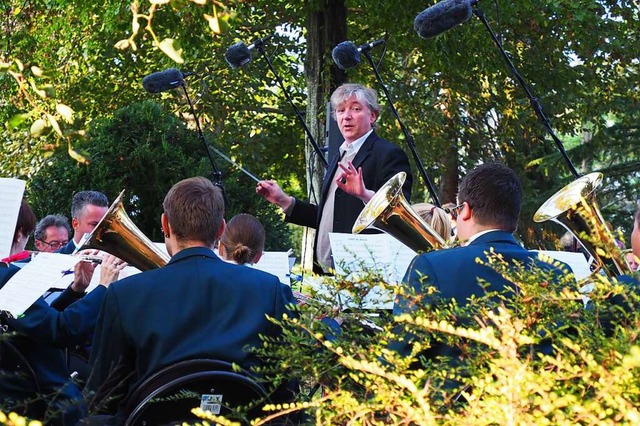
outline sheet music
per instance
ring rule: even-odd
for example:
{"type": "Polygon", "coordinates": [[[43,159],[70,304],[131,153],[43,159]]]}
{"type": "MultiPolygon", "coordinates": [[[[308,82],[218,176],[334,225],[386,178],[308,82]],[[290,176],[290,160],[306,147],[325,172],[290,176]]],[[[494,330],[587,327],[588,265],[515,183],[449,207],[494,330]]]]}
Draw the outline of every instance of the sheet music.
{"type": "MultiPolygon", "coordinates": [[[[351,279],[357,279],[359,274],[373,272],[380,273],[388,284],[397,284],[401,282],[409,265],[416,253],[396,239],[387,234],[357,234],[329,233],[336,275],[346,275],[351,279]]],[[[392,309],[394,296],[393,291],[389,289],[384,290],[378,286],[372,289],[363,302],[362,307],[366,309],[392,309]]],[[[341,294],[341,304],[345,307],[353,306],[353,302],[348,294],[341,294]]]]}
{"type": "Polygon", "coordinates": [[[51,287],[60,288],[65,288],[73,281],[73,275],[67,271],[73,271],[75,264],[80,261],[78,257],[55,253],[41,253],[36,256],[11,278],[0,290],[0,310],[9,311],[15,318],[22,314],[41,296],[51,287]]]}
{"type": "MultiPolygon", "coordinates": [[[[100,283],[101,265],[97,265],[95,269],[91,280],[89,285],[86,290],[87,293],[93,291],[100,283]]],[[[127,266],[122,269],[117,280],[121,280],[127,277],[137,274],[141,273],[142,271],[132,266],[127,266]]]]}
{"type": "Polygon", "coordinates": [[[411,261],[415,257],[416,253],[394,238],[387,234],[359,234],[331,233],[329,234],[336,274],[344,275],[348,273],[368,272],[372,270],[382,273],[387,281],[394,284],[400,283],[411,261]]]}
{"type": "Polygon", "coordinates": [[[8,257],[10,253],[17,220],[26,182],[18,179],[8,178],[0,178],[0,259],[8,257]]]}
{"type": "Polygon", "coordinates": [[[571,268],[577,281],[579,281],[591,275],[591,269],[584,255],[581,253],[562,251],[537,251],[565,263],[571,268]]]}
{"type": "Polygon", "coordinates": [[[271,274],[277,276],[281,283],[288,285],[290,285],[290,278],[289,259],[288,252],[263,252],[263,255],[257,263],[251,266],[257,269],[271,274]]]}

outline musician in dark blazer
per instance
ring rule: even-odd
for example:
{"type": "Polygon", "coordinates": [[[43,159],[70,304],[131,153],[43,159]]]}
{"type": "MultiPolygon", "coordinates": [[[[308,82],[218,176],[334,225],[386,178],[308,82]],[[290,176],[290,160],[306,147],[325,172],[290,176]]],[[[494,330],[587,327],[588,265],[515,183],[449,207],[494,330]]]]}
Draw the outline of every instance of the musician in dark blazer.
{"type": "Polygon", "coordinates": [[[332,159],[324,177],[319,204],[315,204],[297,199],[288,195],[273,181],[262,181],[257,184],[256,192],[272,203],[281,207],[284,211],[288,222],[317,229],[314,253],[314,265],[319,266],[327,273],[332,266],[332,261],[328,234],[332,232],[351,233],[355,221],[367,202],[383,184],[400,171],[408,173],[403,188],[404,195],[409,201],[412,182],[412,177],[408,158],[403,150],[376,134],[374,126],[380,112],[380,108],[375,91],[358,84],[343,84],[331,95],[332,114],[338,125],[344,139],[337,156],[332,159]],[[350,170],[350,175],[343,175],[344,170],[350,170]],[[359,184],[357,193],[353,186],[359,184]],[[358,179],[349,179],[353,175],[358,179]]]}
{"type": "MultiPolygon", "coordinates": [[[[488,163],[476,167],[465,176],[460,184],[457,205],[452,211],[457,218],[457,233],[462,245],[456,248],[433,251],[417,256],[410,265],[403,280],[403,285],[407,291],[414,291],[418,295],[427,295],[427,287],[432,286],[439,292],[433,296],[426,296],[420,302],[427,306],[441,299],[447,300],[454,299],[459,306],[465,306],[470,297],[483,295],[488,291],[500,291],[511,284],[490,266],[478,264],[475,259],[487,260],[487,252],[492,251],[502,256],[505,261],[510,263],[517,262],[527,269],[535,265],[560,275],[566,273],[561,269],[539,260],[537,253],[526,250],[516,241],[513,235],[517,227],[520,212],[522,195],[519,181],[515,173],[507,167],[498,163],[488,163]],[[486,290],[481,287],[479,280],[485,280],[490,285],[486,290]]],[[[405,298],[397,298],[394,308],[395,314],[412,311],[413,307],[405,298]]],[[[434,344],[428,352],[428,356],[452,354],[451,348],[444,345],[434,344]]],[[[394,345],[402,353],[406,353],[408,345],[394,345]]]]}
{"type": "Polygon", "coordinates": [[[227,263],[214,254],[212,247],[224,230],[224,201],[221,191],[207,179],[199,177],[184,180],[174,185],[165,197],[161,221],[167,249],[172,258],[166,266],[126,278],[113,284],[107,292],[100,314],[91,355],[93,370],[87,386],[89,390],[96,393],[95,399],[99,404],[106,403],[103,411],[115,415],[111,422],[121,424],[126,417],[126,397],[146,378],[157,370],[182,360],[201,358],[211,358],[237,363],[246,369],[261,363],[249,348],[261,345],[260,335],[276,337],[281,330],[266,317],[281,318],[295,302],[290,288],[281,284],[276,276],[246,266],[227,263]]]}
{"type": "Polygon", "coordinates": [[[56,252],[66,254],[70,254],[74,253],[79,245],[81,239],[85,233],[91,233],[108,210],[109,205],[107,197],[99,191],[81,191],[74,194],[71,207],[72,227],[74,232],[73,239],[69,241],[66,245],[56,252]]]}
{"type": "MultiPolygon", "coordinates": [[[[35,382],[17,374],[8,374],[5,370],[0,376],[0,398],[5,409],[14,409],[20,412],[26,406],[26,414],[34,418],[42,419],[45,408],[50,410],[47,424],[74,425],[84,414],[84,404],[80,390],[71,378],[63,349],[82,342],[93,330],[106,289],[110,282],[114,280],[122,267],[116,266],[109,270],[110,265],[115,265],[116,259],[110,255],[103,263],[102,283],[81,300],[59,311],[49,306],[41,296],[21,317],[15,318],[3,313],[0,318],[4,333],[11,333],[4,336],[26,360],[33,370],[35,382]],[[27,405],[20,401],[28,401],[27,405]]],[[[73,288],[82,292],[89,285],[94,266],[85,262],[79,262],[75,269],[73,288]]],[[[0,289],[20,269],[14,266],[0,269],[0,289]]],[[[0,359],[3,369],[12,367],[5,364],[5,359],[0,359]]],[[[73,291],[71,286],[65,291],[73,291]]]]}

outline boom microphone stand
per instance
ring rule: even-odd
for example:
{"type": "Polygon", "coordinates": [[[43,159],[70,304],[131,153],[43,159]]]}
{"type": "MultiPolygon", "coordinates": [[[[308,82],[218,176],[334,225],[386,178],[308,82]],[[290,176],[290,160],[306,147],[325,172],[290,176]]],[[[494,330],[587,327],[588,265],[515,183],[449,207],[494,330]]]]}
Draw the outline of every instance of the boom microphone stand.
{"type": "Polygon", "coordinates": [[[395,107],[392,101],[388,91],[382,80],[378,70],[368,50],[364,50],[363,53],[373,68],[377,79],[380,84],[390,106],[392,112],[397,121],[400,126],[412,154],[417,167],[426,185],[434,203],[438,207],[442,207],[432,183],[427,174],[424,166],[417,152],[414,140],[406,127],[401,120],[395,107]]]}
{"type": "Polygon", "coordinates": [[[259,39],[252,42],[254,45],[256,50],[260,52],[264,57],[270,69],[284,93],[287,100],[288,100],[295,112],[297,117],[302,125],[304,130],[312,145],[317,155],[322,161],[323,165],[328,169],[328,163],[321,150],[310,131],[301,113],[293,101],[283,82],[277,73],[269,57],[265,51],[263,39],[259,39]]]}
{"type": "Polygon", "coordinates": [[[183,84],[182,87],[187,100],[190,107],[191,112],[194,117],[196,125],[198,136],[200,140],[203,144],[207,153],[208,157],[213,169],[213,177],[212,181],[214,185],[220,188],[222,192],[225,204],[225,206],[228,206],[228,199],[223,184],[222,178],[222,174],[220,170],[217,166],[215,160],[211,154],[210,150],[203,133],[201,127],[200,123],[193,104],[190,98],[186,89],[186,84],[183,84]]]}
{"type": "Polygon", "coordinates": [[[496,35],[491,28],[483,11],[477,7],[474,7],[473,12],[481,21],[487,29],[518,82],[524,89],[530,101],[530,104],[534,110],[538,118],[552,138],[563,157],[574,177],[579,178],[580,176],[567,154],[562,142],[555,134],[552,128],[549,120],[544,113],[543,108],[538,98],[533,96],[524,80],[520,75],[501,44],[496,35]]]}

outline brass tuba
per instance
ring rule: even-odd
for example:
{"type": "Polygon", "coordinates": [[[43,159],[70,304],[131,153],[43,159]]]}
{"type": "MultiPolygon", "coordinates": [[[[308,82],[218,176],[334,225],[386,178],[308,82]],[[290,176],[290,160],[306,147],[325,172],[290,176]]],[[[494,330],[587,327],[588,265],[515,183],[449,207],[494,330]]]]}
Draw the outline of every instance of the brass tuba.
{"type": "Polygon", "coordinates": [[[442,237],[413,210],[402,193],[402,187],[406,179],[406,172],[399,172],[385,183],[374,195],[357,218],[352,230],[353,233],[359,233],[369,228],[379,229],[391,235],[416,252],[422,252],[445,247],[446,243],[442,237]]]}
{"type": "Polygon", "coordinates": [[[595,198],[595,191],[600,186],[603,177],[602,173],[595,172],[581,177],[562,188],[546,201],[537,211],[534,216],[534,221],[539,223],[551,220],[560,224],[576,237],[583,247],[593,258],[595,262],[594,272],[603,270],[608,277],[613,277],[631,272],[626,262],[623,254],[602,216],[595,198]]]}
{"type": "Polygon", "coordinates": [[[116,199],[91,234],[85,234],[80,243],[81,249],[96,249],[105,251],[121,259],[131,265],[143,271],[163,267],[169,260],[168,255],[161,250],[142,233],[131,220],[124,209],[122,201],[124,193],[124,189],[116,199]]]}

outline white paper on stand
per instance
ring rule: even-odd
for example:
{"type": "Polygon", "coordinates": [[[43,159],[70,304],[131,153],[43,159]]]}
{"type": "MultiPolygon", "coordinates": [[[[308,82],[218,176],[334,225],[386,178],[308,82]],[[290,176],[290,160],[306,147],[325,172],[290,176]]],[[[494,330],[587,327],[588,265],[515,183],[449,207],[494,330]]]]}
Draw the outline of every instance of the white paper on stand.
{"type": "Polygon", "coordinates": [[[21,203],[26,183],[26,182],[18,179],[8,178],[0,178],[0,259],[8,257],[10,253],[21,203]]]}
{"type": "Polygon", "coordinates": [[[73,282],[73,272],[75,264],[80,261],[78,257],[55,253],[39,253],[9,280],[0,290],[0,310],[8,311],[15,317],[20,316],[41,296],[50,288],[64,289],[73,282]]]}
{"type": "MultiPolygon", "coordinates": [[[[336,274],[345,276],[349,279],[357,279],[359,275],[372,272],[380,274],[388,284],[399,284],[416,253],[396,239],[387,234],[362,234],[330,233],[329,235],[336,274]]],[[[380,288],[376,285],[365,299],[363,308],[374,309],[391,309],[393,305],[393,291],[380,288]]],[[[348,295],[341,296],[343,305],[353,305],[348,295]]]]}

